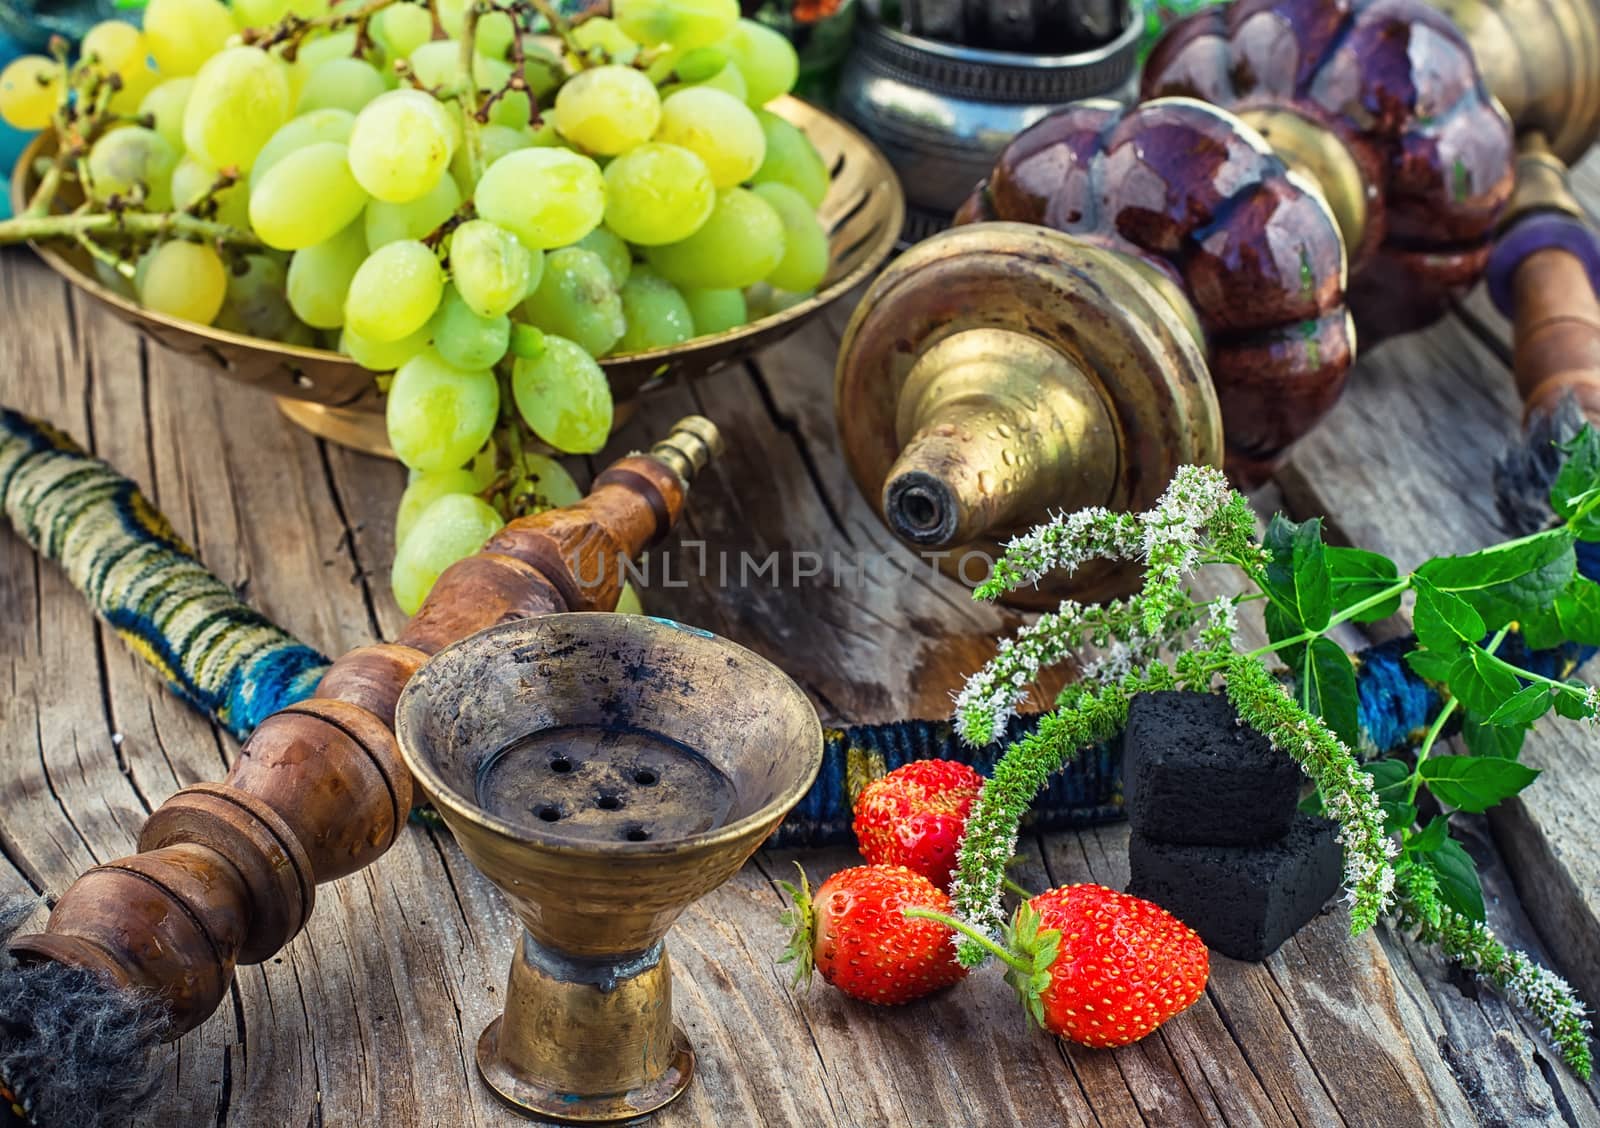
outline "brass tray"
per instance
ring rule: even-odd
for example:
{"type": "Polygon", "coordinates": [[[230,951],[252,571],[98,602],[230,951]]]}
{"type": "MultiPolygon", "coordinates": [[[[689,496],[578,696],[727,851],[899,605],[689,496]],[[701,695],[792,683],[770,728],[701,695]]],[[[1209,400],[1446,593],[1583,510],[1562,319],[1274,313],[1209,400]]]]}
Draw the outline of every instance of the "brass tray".
{"type": "MultiPolygon", "coordinates": [[[[818,149],[834,178],[818,215],[830,237],[831,269],[814,297],[741,327],[676,346],[603,359],[621,420],[626,419],[640,393],[680,378],[692,378],[723,365],[736,363],[794,333],[804,321],[870,277],[893,251],[904,220],[905,197],[893,169],[871,142],[838,118],[794,97],[784,97],[768,107],[803,131],[818,149]]],[[[279,343],[200,325],[148,310],[99,283],[82,248],[34,242],[33,249],[64,279],[164,346],[215,366],[224,376],[273,394],[288,418],[316,435],[368,452],[391,456],[384,432],[383,403],[371,373],[338,352],[279,343]]],[[[53,136],[47,132],[36,137],[18,162],[12,185],[13,203],[20,213],[37,185],[36,163],[52,151],[53,136]]]]}

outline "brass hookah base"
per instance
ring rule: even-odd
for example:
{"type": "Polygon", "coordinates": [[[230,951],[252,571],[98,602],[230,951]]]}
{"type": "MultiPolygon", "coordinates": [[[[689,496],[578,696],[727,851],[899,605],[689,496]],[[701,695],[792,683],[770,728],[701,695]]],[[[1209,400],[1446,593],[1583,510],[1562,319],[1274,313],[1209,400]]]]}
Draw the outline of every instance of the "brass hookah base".
{"type": "Polygon", "coordinates": [[[693,1076],[695,1052],[672,1018],[670,962],[663,937],[682,910],[732,877],[808,790],[822,763],[822,731],[814,709],[796,683],[758,655],[704,632],[651,617],[577,613],[499,624],[440,652],[409,682],[396,711],[396,733],[405,761],[471,861],[505,896],[525,928],[513,952],[504,1012],[483,1031],[476,1054],[480,1076],[505,1103],[533,1116],[574,1123],[617,1122],[650,1113],[681,1095],[693,1076]]]}

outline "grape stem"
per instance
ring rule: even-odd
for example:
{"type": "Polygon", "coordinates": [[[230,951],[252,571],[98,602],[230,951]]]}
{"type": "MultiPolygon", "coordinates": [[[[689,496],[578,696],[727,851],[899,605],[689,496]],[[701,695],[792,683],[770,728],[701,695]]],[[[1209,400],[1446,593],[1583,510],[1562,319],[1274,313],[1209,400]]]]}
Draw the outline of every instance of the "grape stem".
{"type": "Polygon", "coordinates": [[[83,239],[96,232],[125,233],[144,236],[179,235],[250,249],[259,249],[264,246],[255,236],[227,224],[201,218],[184,211],[161,213],[125,213],[87,212],[64,215],[36,215],[25,213],[0,223],[0,246],[41,239],[60,238],[83,239]]]}
{"type": "Polygon", "coordinates": [[[482,11],[479,0],[469,0],[465,11],[459,45],[459,67],[460,73],[457,98],[461,106],[464,138],[471,182],[475,185],[483,172],[482,140],[479,127],[486,118],[487,102],[480,106],[475,70],[477,25],[482,11]]]}
{"type": "Polygon", "coordinates": [[[307,18],[291,13],[278,23],[269,27],[243,29],[240,34],[242,42],[267,50],[280,46],[284,47],[283,57],[292,62],[300,45],[308,35],[318,30],[336,30],[355,25],[359,26],[358,39],[364,34],[366,22],[378,12],[400,0],[367,0],[353,9],[307,18]]]}

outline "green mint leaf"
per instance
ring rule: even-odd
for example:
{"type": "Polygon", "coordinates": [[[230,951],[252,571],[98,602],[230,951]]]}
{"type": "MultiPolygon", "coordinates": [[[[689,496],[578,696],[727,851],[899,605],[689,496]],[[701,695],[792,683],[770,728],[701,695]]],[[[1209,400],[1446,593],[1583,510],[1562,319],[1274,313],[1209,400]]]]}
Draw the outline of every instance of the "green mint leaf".
{"type": "MultiPolygon", "coordinates": [[[[1571,521],[1580,507],[1600,490],[1600,434],[1586,424],[1577,436],[1560,448],[1567,456],[1552,486],[1550,499],[1553,510],[1564,519],[1571,521]]],[[[1572,527],[1578,538],[1587,541],[1600,540],[1600,513],[1592,513],[1572,527]]]]}
{"type": "Polygon", "coordinates": [[[1397,801],[1382,801],[1379,806],[1384,815],[1385,832],[1391,834],[1398,833],[1410,827],[1415,823],[1418,813],[1416,807],[1410,803],[1397,801]]]}
{"type": "MultiPolygon", "coordinates": [[[[1360,549],[1328,546],[1324,548],[1324,557],[1330,574],[1332,607],[1335,612],[1343,610],[1394,586],[1398,579],[1398,571],[1394,562],[1379,554],[1360,549]]],[[[1397,613],[1402,596],[1398,594],[1353,616],[1355,622],[1374,622],[1397,613]]]]}
{"type": "Polygon", "coordinates": [[[1491,716],[1505,700],[1518,693],[1521,688],[1519,680],[1506,666],[1479,646],[1469,646],[1453,663],[1447,680],[1450,692],[1471,712],[1481,717],[1491,716]]]}
{"type": "Polygon", "coordinates": [[[1444,816],[1435,816],[1424,829],[1413,833],[1408,833],[1406,837],[1406,849],[1415,853],[1431,853],[1442,849],[1444,843],[1448,838],[1448,819],[1444,816]]]}
{"type": "Polygon", "coordinates": [[[1567,689],[1556,696],[1554,708],[1561,717],[1571,720],[1583,720],[1589,718],[1592,714],[1587,702],[1587,685],[1576,679],[1568,679],[1566,683],[1567,689]]]}
{"type": "Polygon", "coordinates": [[[1320,630],[1327,625],[1332,609],[1331,578],[1325,558],[1320,517],[1296,524],[1278,513],[1269,524],[1262,542],[1271,557],[1264,574],[1269,595],[1302,623],[1305,629],[1320,630]]]}
{"type": "Polygon", "coordinates": [[[1491,714],[1486,719],[1486,723],[1493,726],[1507,726],[1524,728],[1543,716],[1554,705],[1550,688],[1541,683],[1527,686],[1507,699],[1491,714]]]}
{"type": "Polygon", "coordinates": [[[1374,761],[1361,765],[1363,771],[1372,776],[1376,794],[1380,800],[1399,800],[1405,797],[1411,773],[1411,767],[1400,759],[1384,759],[1374,761]]]}
{"type": "Polygon", "coordinates": [[[1322,817],[1325,807],[1319,790],[1313,788],[1299,802],[1297,808],[1300,813],[1313,817],[1322,817]]]}
{"type": "Polygon", "coordinates": [[[1533,782],[1540,773],[1514,760],[1460,756],[1432,756],[1420,765],[1419,772],[1429,789],[1440,801],[1460,810],[1473,813],[1485,811],[1503,799],[1516,794],[1533,782]]]}
{"type": "Polygon", "coordinates": [[[1475,921],[1483,921],[1485,916],[1483,896],[1474,861],[1457,840],[1447,837],[1439,848],[1422,856],[1422,860],[1434,873],[1438,881],[1440,898],[1449,907],[1475,921]]]}
{"type": "Polygon", "coordinates": [[[1417,575],[1443,592],[1454,593],[1472,605],[1481,617],[1486,631],[1494,630],[1522,616],[1534,614],[1557,598],[1569,585],[1576,571],[1572,532],[1561,528],[1469,555],[1434,558],[1418,569],[1417,575]]]}
{"type": "Polygon", "coordinates": [[[1588,646],[1600,645],[1600,584],[1578,575],[1555,603],[1555,611],[1564,640],[1588,646]]]}
{"type": "Polygon", "coordinates": [[[1518,620],[1518,626],[1524,645],[1531,650],[1543,650],[1555,648],[1565,641],[1565,635],[1559,621],[1556,605],[1552,604],[1536,612],[1523,614],[1518,620]]]}
{"type": "Polygon", "coordinates": [[[1348,657],[1339,645],[1324,637],[1318,637],[1310,642],[1297,669],[1301,702],[1309,712],[1322,718],[1332,731],[1348,746],[1356,747],[1358,743],[1358,697],[1354,670],[1348,657]]]}
{"type": "Polygon", "coordinates": [[[1444,652],[1429,650],[1414,650],[1405,655],[1406,664],[1420,677],[1429,682],[1442,684],[1448,681],[1451,668],[1459,655],[1457,652],[1444,652]]]}
{"type": "MultiPolygon", "coordinates": [[[[1278,603],[1268,601],[1263,613],[1269,639],[1276,644],[1305,633],[1305,627],[1278,603]]],[[[1281,648],[1276,652],[1279,659],[1290,669],[1298,668],[1306,647],[1301,643],[1281,648]]]]}
{"type": "Polygon", "coordinates": [[[1472,605],[1456,594],[1441,590],[1419,574],[1412,582],[1417,595],[1413,619],[1415,632],[1419,641],[1430,650],[1448,652],[1458,649],[1462,643],[1478,643],[1487,633],[1483,619],[1472,605]]]}
{"type": "Polygon", "coordinates": [[[1526,727],[1492,725],[1469,713],[1464,720],[1461,733],[1462,739],[1473,756],[1510,759],[1515,760],[1520,753],[1527,731],[1526,727]]]}

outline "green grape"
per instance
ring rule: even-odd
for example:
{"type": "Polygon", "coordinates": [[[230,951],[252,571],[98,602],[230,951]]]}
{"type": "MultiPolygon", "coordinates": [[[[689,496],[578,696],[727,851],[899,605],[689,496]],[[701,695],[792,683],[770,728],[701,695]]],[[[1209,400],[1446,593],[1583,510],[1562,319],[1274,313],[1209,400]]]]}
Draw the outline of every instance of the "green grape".
{"type": "Polygon", "coordinates": [[[251,254],[243,257],[242,268],[230,271],[227,278],[225,306],[236,318],[242,331],[254,336],[278,340],[286,340],[296,335],[298,323],[286,297],[286,270],[279,257],[268,254],[251,254]]]}
{"type": "MultiPolygon", "coordinates": [[[[520,129],[526,128],[532,120],[533,102],[526,92],[512,92],[498,99],[489,110],[489,123],[520,129]]],[[[499,90],[507,85],[513,74],[512,67],[504,62],[479,56],[474,65],[475,80],[483,92],[499,90]]]]}
{"type": "Polygon", "coordinates": [[[438,498],[417,517],[406,538],[400,542],[391,571],[391,584],[397,605],[410,616],[418,611],[441,574],[451,565],[478,552],[504,525],[494,509],[477,497],[459,493],[447,493],[438,498]]]}
{"type": "MultiPolygon", "coordinates": [[[[296,61],[303,74],[324,62],[343,57],[353,57],[357,55],[358,35],[354,27],[305,40],[296,52],[296,61]]],[[[306,0],[311,3],[321,3],[321,0],[306,0]]]]}
{"type": "Polygon", "coordinates": [[[145,96],[160,81],[160,77],[150,65],[144,37],[136,27],[121,20],[112,19],[93,25],[79,43],[79,60],[92,63],[104,74],[117,74],[121,87],[111,98],[108,104],[113,113],[133,115],[145,96]]]}
{"type": "Polygon", "coordinates": [[[22,55],[0,70],[0,120],[18,130],[30,131],[41,130],[50,125],[61,91],[62,67],[52,59],[39,55],[22,55]]]}
{"type": "Polygon", "coordinates": [[[779,216],[784,227],[785,247],[782,261],[765,279],[778,289],[799,293],[814,290],[826,276],[830,262],[828,238],[808,201],[795,189],[783,184],[769,183],[755,186],[752,191],[772,206],[779,216]]]}
{"type": "Polygon", "coordinates": [[[534,359],[518,358],[514,364],[512,383],[517,410],[535,435],[556,449],[568,453],[592,453],[601,449],[609,436],[613,411],[612,397],[603,369],[581,345],[557,335],[546,335],[544,351],[534,359]]]}
{"type": "Polygon", "coordinates": [[[683,147],[697,154],[705,163],[717,188],[728,188],[748,180],[760,167],[765,157],[766,141],[759,120],[742,101],[729,93],[697,85],[672,94],[663,102],[660,126],[656,136],[658,141],[683,147]]]}
{"type": "Polygon", "coordinates": [[[692,315],[683,295],[673,285],[647,266],[641,266],[633,271],[620,293],[627,329],[615,348],[614,353],[622,354],[666,347],[684,342],[695,335],[692,315]]]}
{"type": "Polygon", "coordinates": [[[350,169],[357,182],[373,197],[396,204],[418,199],[432,189],[449,164],[455,145],[455,125],[444,105],[420,90],[400,89],[384,93],[366,105],[357,116],[348,144],[350,169]]]}
{"type": "Polygon", "coordinates": [[[489,488],[497,479],[499,471],[499,453],[496,440],[491,436],[485,446],[475,457],[469,468],[475,483],[474,492],[481,493],[489,488]]]}
{"type": "Polygon", "coordinates": [[[731,30],[739,17],[740,7],[738,0],[614,0],[611,14],[625,34],[647,47],[666,43],[685,50],[718,42],[731,30]]]}
{"type": "Polygon", "coordinates": [[[190,154],[213,170],[232,166],[247,172],[264,145],[291,116],[290,87],[284,64],[257,47],[231,47],[207,60],[198,72],[183,118],[183,141],[190,154]]]}
{"type": "Polygon", "coordinates": [[[354,115],[347,111],[336,109],[319,109],[294,118],[274,133],[257,155],[249,174],[249,187],[253,193],[262,177],[282,158],[295,151],[320,142],[336,142],[343,145],[347,142],[354,123],[354,115]]]}
{"type": "Polygon", "coordinates": [[[345,315],[344,308],[351,281],[368,254],[363,222],[356,220],[328,239],[295,252],[290,261],[287,274],[287,296],[292,309],[300,320],[318,329],[334,329],[344,325],[345,315]]]}
{"type": "Polygon", "coordinates": [[[766,157],[752,179],[756,183],[783,183],[796,190],[814,207],[820,207],[828,191],[830,176],[821,156],[802,131],[781,117],[759,109],[756,113],[766,139],[766,157]]]}
{"type": "Polygon", "coordinates": [[[713,80],[730,62],[728,54],[718,46],[696,48],[683,53],[675,59],[671,73],[676,75],[682,84],[693,84],[713,80]]]}
{"type": "Polygon", "coordinates": [[[277,23],[290,13],[309,19],[326,11],[328,6],[324,0],[232,0],[231,7],[234,20],[239,28],[264,28],[277,23]]]}
{"type": "Polygon", "coordinates": [[[149,0],[142,21],[145,43],[161,74],[168,78],[195,74],[206,60],[219,52],[235,31],[232,15],[219,0],[149,0]]]}
{"type": "Polygon", "coordinates": [[[717,200],[711,175],[702,159],[692,151],[672,144],[652,143],[638,146],[614,159],[605,170],[606,207],[605,218],[608,228],[629,242],[643,246],[675,243],[690,236],[709,218],[717,200]]]}
{"type": "Polygon", "coordinates": [[[563,466],[557,460],[535,453],[524,453],[520,462],[533,489],[534,503],[538,509],[562,508],[573,505],[582,500],[584,494],[563,466]]]}
{"type": "Polygon", "coordinates": [[[510,336],[510,322],[508,317],[485,318],[478,316],[459,295],[453,286],[447,286],[431,324],[434,347],[442,359],[456,367],[466,369],[490,369],[507,353],[510,336]]]}
{"type": "Polygon", "coordinates": [[[400,366],[389,388],[386,415],[388,437],[397,457],[410,468],[425,472],[464,467],[490,438],[499,410],[499,385],[491,371],[458,369],[444,361],[434,349],[425,349],[400,366]]]}
{"type": "Polygon", "coordinates": [[[318,109],[333,108],[355,113],[389,89],[382,75],[371,63],[355,58],[339,58],[319,64],[306,75],[296,102],[296,114],[302,114],[318,109]]]}
{"type": "Polygon", "coordinates": [[[538,289],[523,303],[522,312],[528,322],[543,331],[575,342],[594,356],[602,356],[616,344],[627,328],[619,292],[604,259],[594,252],[576,247],[569,247],[549,253],[538,289]]]}
{"type": "MultiPolygon", "coordinates": [[[[210,189],[217,180],[217,174],[186,155],[174,168],[170,182],[170,197],[175,207],[186,208],[210,189]]],[[[216,206],[215,217],[217,221],[242,230],[249,230],[249,195],[247,185],[241,180],[213,194],[216,206]]]]}
{"type": "Polygon", "coordinates": [[[615,610],[616,614],[642,615],[644,611],[638,594],[629,581],[624,580],[615,610]]]}
{"type": "MultiPolygon", "coordinates": [[[[488,12],[480,15],[475,31],[474,46],[478,54],[495,59],[504,59],[515,34],[515,27],[509,14],[504,12],[488,12]]],[[[437,0],[436,9],[441,24],[450,40],[458,40],[464,29],[466,7],[473,0],[437,0]]]]}
{"type": "Polygon", "coordinates": [[[371,341],[394,341],[409,335],[427,323],[437,308],[443,293],[444,277],[435,253],[420,241],[402,240],[390,243],[373,251],[352,278],[346,299],[345,320],[350,330],[371,341]]]}
{"type": "Polygon", "coordinates": [[[458,227],[450,237],[449,264],[455,287],[468,307],[481,318],[496,318],[507,314],[521,302],[528,292],[536,287],[543,272],[544,257],[542,252],[528,252],[511,232],[485,220],[471,220],[458,227]]]}
{"type": "Polygon", "coordinates": [[[337,347],[339,351],[348,355],[364,368],[377,372],[388,372],[396,370],[424,351],[429,346],[429,326],[425,325],[413,334],[394,342],[372,342],[353,333],[346,326],[340,334],[337,347]]]}
{"type": "Polygon", "coordinates": [[[170,179],[177,163],[177,152],[154,130],[131,125],[103,135],[94,144],[86,161],[91,180],[92,198],[104,204],[113,196],[129,197],[141,184],[145,193],[144,209],[148,211],[165,211],[171,207],[170,179]]]}
{"type": "Polygon", "coordinates": [[[140,303],[147,309],[201,324],[210,324],[220,310],[226,293],[227,275],[220,258],[214,249],[207,245],[174,240],[162,244],[151,252],[142,266],[137,283],[140,303]]]}
{"type": "Polygon", "coordinates": [[[421,515],[438,498],[450,494],[475,495],[482,488],[473,470],[457,468],[427,473],[414,473],[402,495],[395,519],[394,542],[397,546],[403,543],[421,515]]]}
{"type": "Polygon", "coordinates": [[[316,142],[291,152],[277,160],[261,180],[250,187],[250,224],[265,245],[282,250],[296,250],[314,245],[331,237],[358,217],[369,199],[350,173],[344,145],[336,142],[316,142]]]}
{"type": "Polygon", "coordinates": [[[528,248],[542,250],[573,244],[599,225],[605,210],[605,183],[599,167],[589,158],[563,149],[529,148],[506,154],[489,167],[480,180],[474,192],[478,215],[512,231],[528,248]]]}
{"type": "Polygon", "coordinates": [[[583,50],[586,60],[627,65],[632,64],[639,54],[640,48],[639,44],[627,36],[613,20],[607,17],[597,17],[586,20],[573,29],[572,40],[583,50]]]}
{"type": "Polygon", "coordinates": [[[747,86],[746,101],[750,106],[759,107],[782,95],[789,93],[797,81],[799,64],[795,48],[785,36],[776,30],[749,19],[740,19],[721,45],[744,78],[747,86]]]}
{"type": "Polygon", "coordinates": [[[148,116],[153,123],[152,127],[177,151],[183,148],[182,134],[184,111],[195,81],[194,77],[181,77],[160,82],[144,96],[138,108],[138,113],[141,117],[148,116]]]}
{"type": "Polygon", "coordinates": [[[747,189],[735,188],[721,192],[711,218],[693,235],[680,243],[646,249],[646,258],[664,277],[681,287],[716,289],[742,289],[767,277],[782,261],[786,250],[783,220],[768,202],[747,189]]]}
{"type": "Polygon", "coordinates": [[[685,89],[703,88],[717,90],[730,95],[741,104],[745,103],[748,95],[748,86],[741,71],[729,62],[709,77],[696,82],[680,82],[663,87],[661,92],[663,99],[685,89]]]}
{"type": "MultiPolygon", "coordinates": [[[[414,49],[408,57],[408,62],[418,81],[427,87],[438,87],[455,82],[460,66],[460,45],[455,39],[426,41],[414,49]]],[[[481,81],[481,61],[474,61],[474,79],[481,81]]]]}
{"type": "MultiPolygon", "coordinates": [[[[492,124],[480,126],[478,133],[480,156],[480,167],[486,169],[502,156],[533,145],[532,133],[524,129],[492,124]]],[[[473,175],[470,165],[470,152],[464,143],[457,150],[452,160],[450,172],[463,194],[470,194],[475,186],[477,177],[473,175]]]]}
{"type": "Polygon", "coordinates": [[[628,66],[605,65],[582,71],[561,86],[557,96],[558,129],[567,140],[587,151],[604,155],[619,154],[649,139],[655,132],[662,115],[662,104],[655,86],[643,73],[628,66]]]}
{"type": "Polygon", "coordinates": [[[371,250],[401,239],[417,240],[427,236],[449,220],[461,203],[460,193],[453,178],[442,175],[432,189],[420,199],[406,203],[390,203],[379,200],[370,200],[365,209],[366,242],[371,250]]]}
{"type": "Polygon", "coordinates": [[[620,288],[627,281],[633,265],[631,250],[621,237],[604,227],[598,227],[575,245],[580,248],[594,252],[603,259],[615,285],[620,288]]]}
{"type": "Polygon", "coordinates": [[[691,314],[696,336],[715,334],[744,325],[750,319],[744,293],[738,289],[682,289],[682,294],[691,314]]]}
{"type": "Polygon", "coordinates": [[[387,58],[392,60],[406,58],[417,48],[431,40],[433,29],[432,18],[426,5],[413,3],[396,3],[382,9],[374,15],[369,23],[369,33],[387,58]]]}

